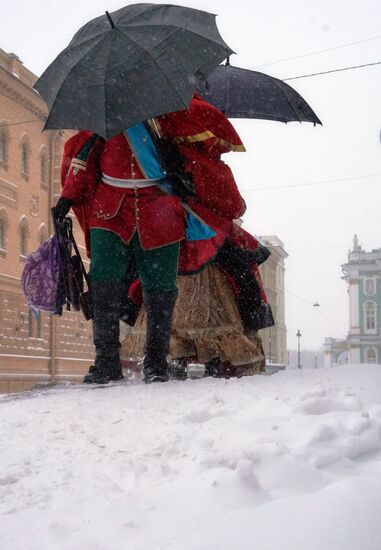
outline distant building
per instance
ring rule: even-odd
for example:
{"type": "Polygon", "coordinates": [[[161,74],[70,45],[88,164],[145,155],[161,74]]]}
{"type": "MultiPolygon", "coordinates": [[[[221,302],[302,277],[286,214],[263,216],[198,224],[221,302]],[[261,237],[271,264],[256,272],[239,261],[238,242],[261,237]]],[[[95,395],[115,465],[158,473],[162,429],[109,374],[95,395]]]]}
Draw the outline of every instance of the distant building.
{"type": "MultiPolygon", "coordinates": [[[[12,392],[29,388],[37,383],[79,378],[92,362],[93,350],[90,323],[85,321],[79,313],[64,313],[63,318],[52,317],[29,308],[21,291],[20,278],[26,256],[38,247],[52,233],[50,209],[56,202],[60,191],[60,167],[63,144],[71,134],[57,131],[42,132],[48,109],[42,99],[32,88],[36,78],[22,63],[15,54],[8,54],[0,49],[0,392],[12,392]]],[[[76,230],[76,236],[82,245],[81,231],[76,230]]]]}
{"type": "Polygon", "coordinates": [[[348,283],[349,311],[349,332],[347,338],[342,340],[330,338],[326,338],[324,343],[325,353],[325,366],[330,366],[337,361],[341,353],[348,352],[348,359],[350,363],[381,363],[381,248],[366,252],[359,244],[356,234],[353,240],[353,249],[348,252],[348,262],[342,266],[343,278],[348,283]]]}
{"type": "Polygon", "coordinates": [[[267,363],[282,365],[287,366],[287,332],[285,320],[285,286],[284,282],[285,264],[285,259],[288,255],[281,240],[276,236],[264,236],[259,238],[262,243],[269,248],[271,252],[271,256],[260,266],[260,270],[267,296],[272,309],[275,321],[275,326],[260,331],[263,342],[267,363]]]}

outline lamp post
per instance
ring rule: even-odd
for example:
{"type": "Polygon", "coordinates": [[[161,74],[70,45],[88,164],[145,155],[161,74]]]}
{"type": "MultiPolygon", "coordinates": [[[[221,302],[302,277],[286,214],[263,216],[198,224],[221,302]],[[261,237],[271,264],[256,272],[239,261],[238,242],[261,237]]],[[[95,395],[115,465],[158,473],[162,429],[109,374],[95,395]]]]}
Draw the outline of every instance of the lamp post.
{"type": "Polygon", "coordinates": [[[296,335],[298,339],[298,363],[297,368],[301,369],[302,367],[300,361],[300,339],[302,335],[300,331],[300,329],[299,328],[296,335]]]}

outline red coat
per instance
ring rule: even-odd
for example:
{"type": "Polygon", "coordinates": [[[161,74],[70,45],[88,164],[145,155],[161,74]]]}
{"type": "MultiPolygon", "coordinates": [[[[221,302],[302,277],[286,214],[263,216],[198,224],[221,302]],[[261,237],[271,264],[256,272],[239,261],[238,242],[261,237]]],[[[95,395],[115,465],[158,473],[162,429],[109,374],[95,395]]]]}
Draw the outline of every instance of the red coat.
{"type": "MultiPolygon", "coordinates": [[[[164,193],[156,186],[139,189],[124,189],[111,186],[101,182],[101,173],[120,179],[140,179],[144,177],[123,134],[117,134],[105,144],[102,139],[93,148],[84,165],[78,169],[75,159],[71,161],[90,134],[86,132],[81,132],[66,143],[62,168],[63,196],[74,201],[74,209],[85,232],[92,228],[102,228],[116,233],[127,244],[137,230],[143,248],[150,249],[183,240],[185,236],[185,211],[178,198],[164,193]]],[[[230,169],[220,159],[221,152],[244,149],[239,137],[225,116],[202,100],[193,99],[189,109],[160,117],[158,123],[164,137],[178,144],[186,160],[185,170],[191,172],[199,201],[189,203],[192,209],[218,233],[214,239],[206,241],[184,242],[183,257],[192,262],[192,272],[213,257],[225,239],[230,220],[243,215],[245,204],[239,192],[230,169]]]]}
{"type": "Polygon", "coordinates": [[[73,203],[73,210],[83,231],[85,238],[85,242],[88,256],[90,256],[89,221],[93,197],[98,184],[100,180],[99,164],[99,159],[103,151],[105,142],[102,138],[98,138],[96,142],[87,156],[86,161],[76,162],[76,158],[89,139],[95,134],[85,131],[81,131],[68,140],[65,144],[61,166],[61,179],[62,193],[60,195],[71,199],[73,203]]]}
{"type": "Polygon", "coordinates": [[[95,155],[89,158],[85,175],[81,169],[76,174],[71,169],[65,180],[62,195],[72,200],[77,207],[84,203],[91,202],[88,223],[89,229],[96,228],[105,229],[115,233],[127,244],[137,230],[142,247],[146,249],[157,248],[183,239],[185,235],[185,212],[178,198],[165,194],[156,186],[139,189],[126,189],[115,187],[102,183],[100,173],[104,172],[110,177],[124,179],[143,179],[144,175],[140,169],[123,134],[119,134],[109,140],[93,163],[91,161],[95,155]]]}
{"type": "MultiPolygon", "coordinates": [[[[150,248],[182,239],[179,264],[179,273],[194,273],[213,259],[227,238],[240,248],[251,252],[259,246],[258,241],[233,223],[233,219],[242,216],[246,208],[229,168],[221,159],[221,154],[233,150],[243,150],[243,146],[233,127],[223,114],[197,98],[192,101],[188,110],[166,115],[157,120],[162,136],[177,144],[185,159],[185,170],[191,173],[198,200],[189,202],[190,208],[216,232],[215,237],[201,241],[188,241],[184,239],[184,211],[178,199],[164,194],[155,187],[142,189],[137,191],[114,188],[100,182],[100,175],[102,171],[111,176],[125,179],[142,178],[143,174],[132,157],[131,151],[123,135],[119,134],[105,144],[101,137],[96,143],[84,163],[76,163],[75,156],[92,134],[81,132],[68,141],[65,147],[62,171],[63,196],[71,198],[76,205],[74,209],[84,231],[88,234],[88,227],[99,227],[116,232],[126,242],[138,231],[143,247],[150,248]]],[[[252,270],[260,286],[262,302],[266,302],[266,297],[257,267],[253,263],[252,270]]],[[[139,301],[139,281],[130,288],[131,296],[139,301]]],[[[232,288],[239,294],[235,280],[231,279],[232,288]]]]}

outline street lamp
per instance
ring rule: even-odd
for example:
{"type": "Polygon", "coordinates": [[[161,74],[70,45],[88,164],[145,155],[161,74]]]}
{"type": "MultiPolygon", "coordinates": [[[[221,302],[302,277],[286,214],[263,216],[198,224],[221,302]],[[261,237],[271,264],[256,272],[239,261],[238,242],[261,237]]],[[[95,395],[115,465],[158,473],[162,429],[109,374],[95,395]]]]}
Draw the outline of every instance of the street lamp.
{"type": "Polygon", "coordinates": [[[298,363],[297,368],[301,369],[302,367],[300,361],[300,339],[302,335],[300,331],[300,329],[299,328],[296,335],[298,339],[298,363]]]}

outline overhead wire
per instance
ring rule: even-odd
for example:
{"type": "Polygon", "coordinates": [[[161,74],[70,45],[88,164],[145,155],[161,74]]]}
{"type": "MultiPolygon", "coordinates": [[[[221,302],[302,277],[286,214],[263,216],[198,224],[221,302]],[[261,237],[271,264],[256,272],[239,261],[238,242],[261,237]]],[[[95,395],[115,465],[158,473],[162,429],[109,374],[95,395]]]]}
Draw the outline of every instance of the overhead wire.
{"type": "Polygon", "coordinates": [[[314,307],[315,311],[334,329],[344,336],[346,338],[346,334],[340,329],[333,324],[327,317],[322,314],[319,308],[322,307],[319,305],[317,306],[312,302],[303,298],[296,294],[290,291],[286,288],[282,289],[288,293],[311,306],[314,307]]]}
{"type": "Polygon", "coordinates": [[[359,44],[381,39],[381,36],[378,36],[347,43],[341,45],[323,49],[294,56],[281,59],[258,65],[252,68],[252,70],[259,68],[284,62],[292,60],[299,59],[310,56],[335,50],[340,49],[359,44]]]}
{"type": "Polygon", "coordinates": [[[305,78],[340,72],[345,71],[373,66],[381,64],[381,61],[377,61],[375,62],[367,63],[359,65],[352,66],[335,69],[308,74],[285,78],[281,79],[284,81],[288,81],[305,78]]]}

